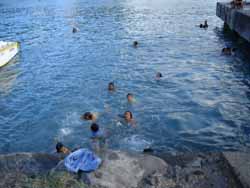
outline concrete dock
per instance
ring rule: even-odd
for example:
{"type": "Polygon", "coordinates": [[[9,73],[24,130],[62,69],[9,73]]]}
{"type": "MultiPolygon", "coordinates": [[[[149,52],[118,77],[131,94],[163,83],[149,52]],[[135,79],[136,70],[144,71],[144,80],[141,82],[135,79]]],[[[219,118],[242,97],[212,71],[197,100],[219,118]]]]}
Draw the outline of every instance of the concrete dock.
{"type": "Polygon", "coordinates": [[[218,2],[217,4],[216,15],[224,21],[229,27],[229,28],[237,33],[243,38],[250,42],[250,3],[245,3],[243,8],[237,9],[239,8],[233,8],[231,4],[229,3],[224,3],[218,2]]]}

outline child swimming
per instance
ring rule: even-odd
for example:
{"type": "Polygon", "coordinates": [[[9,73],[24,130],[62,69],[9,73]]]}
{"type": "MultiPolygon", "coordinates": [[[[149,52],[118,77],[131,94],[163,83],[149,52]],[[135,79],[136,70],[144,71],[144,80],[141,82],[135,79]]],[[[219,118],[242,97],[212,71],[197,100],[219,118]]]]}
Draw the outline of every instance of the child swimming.
{"type": "Polygon", "coordinates": [[[130,103],[134,103],[135,101],[135,99],[132,93],[128,93],[127,96],[127,101],[130,103]]]}
{"type": "Polygon", "coordinates": [[[133,44],[134,47],[136,48],[138,45],[138,41],[134,41],[133,44]]]}
{"type": "Polygon", "coordinates": [[[222,54],[225,55],[230,55],[228,56],[235,54],[233,53],[237,50],[234,48],[226,47],[222,49],[222,54]]]}
{"type": "Polygon", "coordinates": [[[70,154],[71,153],[70,149],[65,146],[60,142],[59,141],[56,145],[56,149],[57,153],[70,154]]]}
{"type": "Polygon", "coordinates": [[[134,127],[135,127],[136,123],[133,117],[133,115],[131,111],[128,111],[124,112],[124,114],[119,114],[117,117],[118,119],[115,118],[115,121],[117,126],[128,125],[134,127]]]}
{"type": "Polygon", "coordinates": [[[163,76],[161,72],[157,72],[156,75],[156,79],[158,80],[162,78],[163,76]]]}
{"type": "Polygon", "coordinates": [[[126,122],[127,123],[129,124],[127,125],[135,126],[135,120],[133,119],[133,115],[131,111],[126,111],[124,114],[124,119],[126,122]]]}
{"type": "Polygon", "coordinates": [[[108,90],[111,91],[115,91],[115,86],[113,82],[110,82],[108,85],[108,90]]]}
{"type": "Polygon", "coordinates": [[[85,112],[81,117],[82,120],[91,121],[96,121],[98,117],[98,114],[96,113],[89,112],[85,112]]]}
{"type": "Polygon", "coordinates": [[[106,149],[106,137],[103,131],[101,131],[98,124],[94,123],[92,123],[90,127],[91,133],[91,141],[92,139],[91,145],[93,150],[101,155],[102,155],[104,151],[102,151],[106,149]]]}

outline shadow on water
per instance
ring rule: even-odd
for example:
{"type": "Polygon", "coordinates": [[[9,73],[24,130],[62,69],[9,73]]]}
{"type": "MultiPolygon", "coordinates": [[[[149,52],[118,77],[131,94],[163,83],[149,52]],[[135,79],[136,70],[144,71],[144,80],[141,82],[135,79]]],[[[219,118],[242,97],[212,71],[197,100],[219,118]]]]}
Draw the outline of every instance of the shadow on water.
{"type": "Polygon", "coordinates": [[[250,65],[250,43],[241,37],[234,31],[233,31],[225,24],[221,27],[217,27],[214,29],[216,34],[218,35],[221,40],[221,42],[225,43],[225,47],[232,47],[237,49],[237,54],[236,52],[237,57],[241,59],[244,62],[248,62],[250,65]]]}
{"type": "MultiPolygon", "coordinates": [[[[231,71],[235,76],[238,80],[237,84],[244,86],[246,88],[241,92],[244,92],[247,99],[250,99],[250,80],[249,82],[250,76],[250,43],[241,37],[240,38],[239,34],[229,28],[225,23],[222,27],[216,27],[214,31],[216,31],[215,32],[219,38],[222,44],[223,42],[225,47],[229,47],[236,48],[236,53],[233,58],[232,62],[231,71]]],[[[240,124],[237,129],[238,133],[237,134],[239,138],[238,142],[242,145],[242,149],[245,150],[250,146],[250,125],[244,122],[240,124]]],[[[245,109],[249,111],[250,109],[250,105],[246,103],[245,105],[245,109]]],[[[244,113],[244,109],[239,109],[243,113],[244,113]]]]}

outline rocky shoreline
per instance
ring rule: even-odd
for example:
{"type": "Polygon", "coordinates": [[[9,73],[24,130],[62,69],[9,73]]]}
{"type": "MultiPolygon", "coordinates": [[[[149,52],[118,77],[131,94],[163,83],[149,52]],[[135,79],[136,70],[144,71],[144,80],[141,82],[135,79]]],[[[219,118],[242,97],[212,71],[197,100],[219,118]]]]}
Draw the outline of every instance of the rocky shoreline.
{"type": "Polygon", "coordinates": [[[82,187],[99,188],[195,188],[234,188],[249,187],[247,180],[249,170],[246,170],[242,175],[242,169],[238,168],[240,165],[243,168],[249,169],[249,154],[235,153],[190,153],[173,155],[169,154],[163,154],[155,156],[149,154],[131,153],[109,150],[103,158],[103,162],[101,166],[97,171],[89,173],[81,173],[75,174],[67,172],[64,166],[60,156],[43,153],[17,153],[0,155],[0,187],[3,188],[60,188],[78,188],[82,187]]]}

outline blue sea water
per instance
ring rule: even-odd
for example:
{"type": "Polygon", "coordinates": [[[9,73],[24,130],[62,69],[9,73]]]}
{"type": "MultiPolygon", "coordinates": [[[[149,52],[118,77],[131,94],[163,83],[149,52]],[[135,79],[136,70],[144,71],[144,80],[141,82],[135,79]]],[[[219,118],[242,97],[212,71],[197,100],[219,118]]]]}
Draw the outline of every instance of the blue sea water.
{"type": "Polygon", "coordinates": [[[0,69],[0,153],[23,151],[41,151],[50,152],[54,150],[55,142],[59,140],[71,147],[81,146],[88,147],[90,134],[89,127],[91,123],[80,120],[80,116],[87,111],[99,112],[98,123],[108,136],[109,147],[116,149],[134,150],[139,151],[146,147],[151,147],[157,150],[174,152],[181,151],[244,150],[250,146],[250,48],[244,41],[223,30],[223,22],[215,16],[216,0],[153,0],[25,0],[0,0],[0,40],[13,41],[21,41],[21,50],[18,56],[6,66],[0,69]],[[136,123],[136,128],[131,128],[117,121],[117,114],[122,114],[127,110],[132,110],[136,123]],[[221,55],[221,48],[232,45],[238,48],[236,55],[227,57],[221,55]],[[125,97],[129,91],[136,96],[136,104],[128,104],[125,97]],[[118,89],[113,93],[107,92],[107,84],[113,80],[118,89]],[[207,19],[210,27],[206,30],[195,27],[207,19]],[[155,80],[155,74],[159,71],[163,74],[162,80],[155,80]],[[136,40],[140,42],[138,48],[133,48],[132,43],[136,40]],[[72,26],[79,28],[79,32],[72,34],[72,26]]]}

